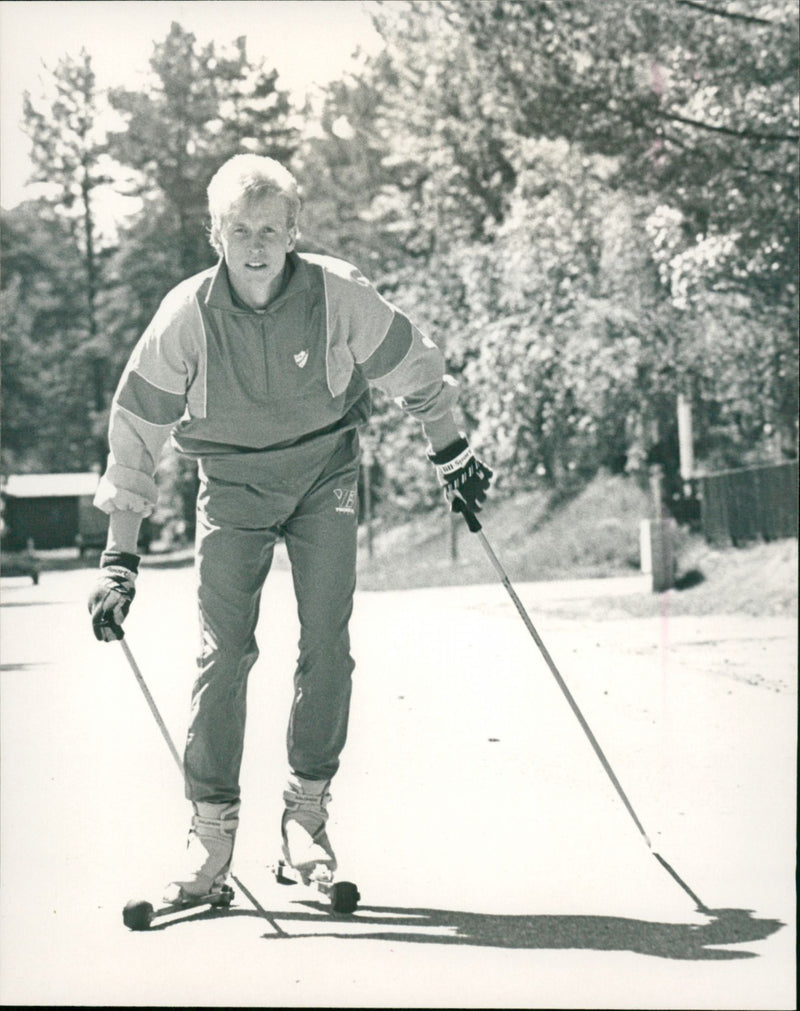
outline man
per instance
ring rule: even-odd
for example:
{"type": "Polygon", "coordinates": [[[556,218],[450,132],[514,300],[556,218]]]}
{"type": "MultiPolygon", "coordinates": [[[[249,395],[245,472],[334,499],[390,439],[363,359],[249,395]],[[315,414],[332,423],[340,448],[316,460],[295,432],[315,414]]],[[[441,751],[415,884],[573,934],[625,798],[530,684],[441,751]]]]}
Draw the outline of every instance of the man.
{"type": "Polygon", "coordinates": [[[444,373],[441,352],[401,312],[385,301],[353,266],[333,258],[296,253],[299,201],[295,178],[276,161],[255,155],[236,155],[221,167],[208,186],[212,244],[221,257],[217,266],[188,279],[169,292],[133,352],[114,395],[109,424],[110,455],[94,503],[109,514],[108,542],[89,605],[97,639],[118,640],[135,591],[138,530],[158,499],[153,474],[168,435],[179,452],[198,460],[200,483],[197,514],[196,569],[202,643],[184,758],[187,796],[194,806],[185,863],[168,888],[168,900],[183,902],[222,887],[230,866],[240,806],[239,773],[243,747],[247,676],[258,655],[255,637],[260,595],[279,536],[285,537],[302,630],[287,740],[289,772],[281,830],[284,859],[308,879],[331,880],[337,863],[326,829],[328,793],[346,738],[353,666],[348,633],[356,575],[358,430],[370,416],[370,385],[381,389],[420,422],[429,443],[429,454],[454,509],[480,510],[493,473],[475,458],[453,418],[457,387],[444,373]]]}

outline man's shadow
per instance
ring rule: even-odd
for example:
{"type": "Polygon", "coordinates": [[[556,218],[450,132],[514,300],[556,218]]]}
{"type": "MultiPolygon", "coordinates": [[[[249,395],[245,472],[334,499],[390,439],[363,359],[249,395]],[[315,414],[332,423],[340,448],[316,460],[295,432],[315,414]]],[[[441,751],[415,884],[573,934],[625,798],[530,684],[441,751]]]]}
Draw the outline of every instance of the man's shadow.
{"type": "MultiPolygon", "coordinates": [[[[718,947],[765,939],[784,925],[778,920],[755,918],[750,911],[734,909],[710,910],[708,924],[661,923],[610,916],[554,915],[493,915],[431,909],[403,909],[370,906],[359,908],[357,916],[358,930],[351,933],[339,932],[332,917],[330,929],[324,929],[317,916],[302,913],[274,914],[287,936],[298,936],[286,928],[286,923],[313,919],[322,929],[313,931],[314,936],[329,936],[425,943],[474,945],[484,947],[526,949],[575,949],[605,951],[628,951],[665,958],[692,960],[728,960],[757,957],[753,951],[729,950],[718,947]],[[373,929],[363,929],[368,923],[373,929]]],[[[307,903],[325,912],[327,907],[317,903],[307,903]]],[[[276,932],[264,937],[280,937],[276,932]]]]}
{"type": "Polygon", "coordinates": [[[367,939],[429,944],[454,944],[513,949],[571,949],[605,951],[626,951],[663,958],[685,960],[732,960],[757,957],[755,952],[721,947],[763,940],[785,926],[780,920],[756,918],[751,911],[740,909],[706,910],[708,922],[699,924],[666,923],[603,915],[500,915],[436,909],[360,906],[353,916],[332,914],[329,906],[313,900],[298,901],[295,908],[269,911],[245,888],[246,896],[255,908],[212,909],[151,927],[160,930],[177,922],[240,915],[261,917],[269,922],[271,930],[262,936],[266,939],[325,937],[359,940],[367,939]]]}

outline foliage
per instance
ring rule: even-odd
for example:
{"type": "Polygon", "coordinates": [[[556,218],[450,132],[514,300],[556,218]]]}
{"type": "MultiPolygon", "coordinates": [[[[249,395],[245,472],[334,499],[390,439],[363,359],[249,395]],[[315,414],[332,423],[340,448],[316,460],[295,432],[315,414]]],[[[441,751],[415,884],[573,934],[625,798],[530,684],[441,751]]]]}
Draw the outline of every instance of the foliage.
{"type": "Polygon", "coordinates": [[[93,425],[94,403],[92,386],[87,380],[94,361],[93,346],[87,341],[84,292],[75,279],[81,276],[81,260],[66,222],[53,216],[45,204],[28,203],[2,215],[3,247],[2,289],[0,293],[3,373],[2,421],[3,433],[2,472],[85,470],[97,462],[93,425]]]}
{"type": "MultiPolygon", "coordinates": [[[[797,5],[790,0],[409,0],[371,5],[386,48],[328,87],[321,105],[302,109],[302,136],[274,71],[248,61],[245,41],[204,45],[177,23],[154,48],[147,90],[114,89],[107,98],[125,126],[106,139],[95,128],[96,95],[89,58],[64,59],[54,73],[59,105],[27,109],[38,175],[50,181],[49,213],[34,223],[31,208],[10,215],[4,251],[6,457],[29,469],[59,456],[45,405],[63,410],[75,445],[102,432],[104,406],[128,352],[169,286],[214,261],[206,236],[205,187],[220,162],[241,149],[271,154],[296,168],[304,195],[301,245],[352,260],[444,347],[450,370],[462,385],[463,424],[496,473],[498,491],[509,494],[545,483],[563,491],[600,469],[639,472],[655,461],[678,473],[676,401],[679,394],[693,401],[696,458],[701,466],[738,465],[769,455],[797,453],[797,5]],[[118,250],[97,237],[95,199],[111,176],[139,209],[118,227],[118,250]],[[86,398],[91,362],[103,364],[102,385],[86,398]],[[35,442],[14,416],[42,417],[35,442]],[[82,296],[68,278],[86,277],[82,296]]],[[[378,444],[373,483],[384,515],[430,509],[440,498],[415,425],[378,396],[372,433],[378,444]]],[[[186,496],[185,477],[172,460],[163,469],[176,500],[186,496]]]]}
{"type": "MultiPolygon", "coordinates": [[[[248,61],[245,38],[237,38],[232,46],[200,45],[194,35],[174,22],[166,38],[155,46],[150,63],[152,80],[146,92],[117,88],[109,93],[110,104],[122,115],[126,128],[111,135],[110,146],[117,160],[133,171],[129,192],[143,200],[143,211],[128,225],[123,246],[114,265],[120,295],[128,311],[120,313],[116,344],[127,349],[143,330],[166,291],[181,280],[213,264],[216,257],[209,244],[205,192],[212,175],[227,158],[242,151],[255,150],[288,163],[296,146],[295,129],[289,125],[288,95],[278,88],[276,71],[248,61]]],[[[194,512],[185,489],[195,487],[194,464],[184,462],[162,474],[163,497],[179,504],[191,532],[194,512]]]]}
{"type": "MultiPolygon", "coordinates": [[[[98,125],[100,103],[90,56],[83,49],[79,58],[64,57],[57,63],[50,80],[50,94],[42,96],[37,104],[27,92],[23,101],[24,116],[32,142],[33,181],[41,183],[53,194],[49,202],[53,214],[69,227],[69,241],[80,257],[80,266],[72,275],[72,284],[79,296],[76,308],[67,318],[66,328],[82,327],[81,353],[78,358],[85,370],[85,380],[92,396],[90,411],[96,415],[104,409],[106,345],[99,335],[98,302],[104,283],[103,273],[104,253],[101,249],[95,206],[98,193],[110,180],[107,170],[107,149],[103,133],[98,125]]],[[[97,465],[105,458],[105,440],[95,431],[91,452],[97,465]]]]}
{"type": "MultiPolygon", "coordinates": [[[[446,344],[452,362],[469,380],[465,405],[483,445],[503,466],[503,479],[510,488],[539,471],[558,483],[566,469],[657,461],[677,472],[675,401],[679,392],[694,398],[698,459],[711,463],[775,450],[771,434],[780,433],[784,452],[796,452],[797,170],[796,7],[788,2],[712,5],[674,0],[540,2],[536,0],[379,4],[375,20],[384,34],[397,88],[387,101],[377,86],[391,77],[385,66],[376,69],[375,90],[385,136],[398,136],[408,183],[393,203],[396,220],[424,224],[437,239],[400,279],[420,308],[438,300],[438,313],[457,325],[446,344]],[[419,278],[426,268],[446,283],[438,298],[419,278]],[[477,163],[493,169],[488,177],[471,170],[477,163]]],[[[390,169],[398,155],[393,146],[386,151],[390,169]]]]}
{"type": "MultiPolygon", "coordinates": [[[[82,469],[105,460],[107,405],[128,354],[169,287],[215,261],[207,237],[204,191],[213,172],[230,155],[251,148],[288,162],[296,145],[287,95],[277,87],[277,72],[249,62],[244,38],[227,48],[212,44],[200,46],[193,35],[174,23],[166,38],[154,47],[148,90],[115,89],[107,96],[97,94],[90,56],[64,57],[50,74],[51,93],[42,105],[25,96],[25,112],[35,168],[34,179],[48,183],[41,204],[12,211],[5,228],[3,256],[4,366],[4,467],[16,469],[82,469]],[[118,192],[132,198],[139,210],[117,223],[116,248],[97,226],[96,201],[112,178],[118,192]],[[106,98],[125,127],[108,135],[99,126],[101,109],[108,122],[106,98]]],[[[191,467],[165,466],[164,497],[182,510],[191,467]]]]}
{"type": "Polygon", "coordinates": [[[298,150],[297,169],[303,202],[300,245],[341,257],[357,265],[368,274],[385,274],[402,253],[388,231],[377,228],[372,211],[373,201],[378,200],[386,184],[386,175],[383,163],[387,145],[376,120],[375,89],[371,73],[361,72],[331,83],[319,114],[308,101],[304,113],[310,124],[298,150]]]}
{"type": "Polygon", "coordinates": [[[205,202],[206,187],[219,165],[234,153],[253,149],[287,162],[295,149],[294,130],[286,123],[289,110],[287,94],[277,88],[277,72],[248,62],[245,38],[238,38],[232,47],[218,47],[213,43],[199,45],[195,36],[174,22],[165,40],[155,45],[150,62],[152,77],[146,92],[115,88],[108,95],[112,106],[123,116],[126,128],[111,135],[111,148],[117,160],[134,170],[133,194],[161,199],[161,215],[156,227],[172,237],[172,247],[176,255],[170,276],[186,277],[214,261],[207,242],[205,202]]]}

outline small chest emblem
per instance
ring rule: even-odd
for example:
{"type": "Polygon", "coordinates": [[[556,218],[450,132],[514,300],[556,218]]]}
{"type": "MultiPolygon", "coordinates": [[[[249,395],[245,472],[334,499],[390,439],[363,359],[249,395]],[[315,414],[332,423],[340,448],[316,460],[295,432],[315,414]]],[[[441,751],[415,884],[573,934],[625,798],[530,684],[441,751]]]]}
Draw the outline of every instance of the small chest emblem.
{"type": "Polygon", "coordinates": [[[308,360],[309,354],[308,350],[303,350],[293,355],[294,361],[300,369],[304,368],[308,360]]]}

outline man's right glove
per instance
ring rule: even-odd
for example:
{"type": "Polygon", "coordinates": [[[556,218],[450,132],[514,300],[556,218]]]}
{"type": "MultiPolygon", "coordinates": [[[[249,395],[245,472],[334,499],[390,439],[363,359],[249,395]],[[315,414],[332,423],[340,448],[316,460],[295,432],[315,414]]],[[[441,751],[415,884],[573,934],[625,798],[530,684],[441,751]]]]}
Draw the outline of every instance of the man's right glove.
{"type": "Polygon", "coordinates": [[[95,637],[100,641],[113,641],[123,638],[122,623],[127,615],[131,603],[135,595],[135,582],[138,571],[139,556],[131,553],[111,551],[104,551],[101,557],[101,569],[100,576],[88,602],[95,637]]]}

